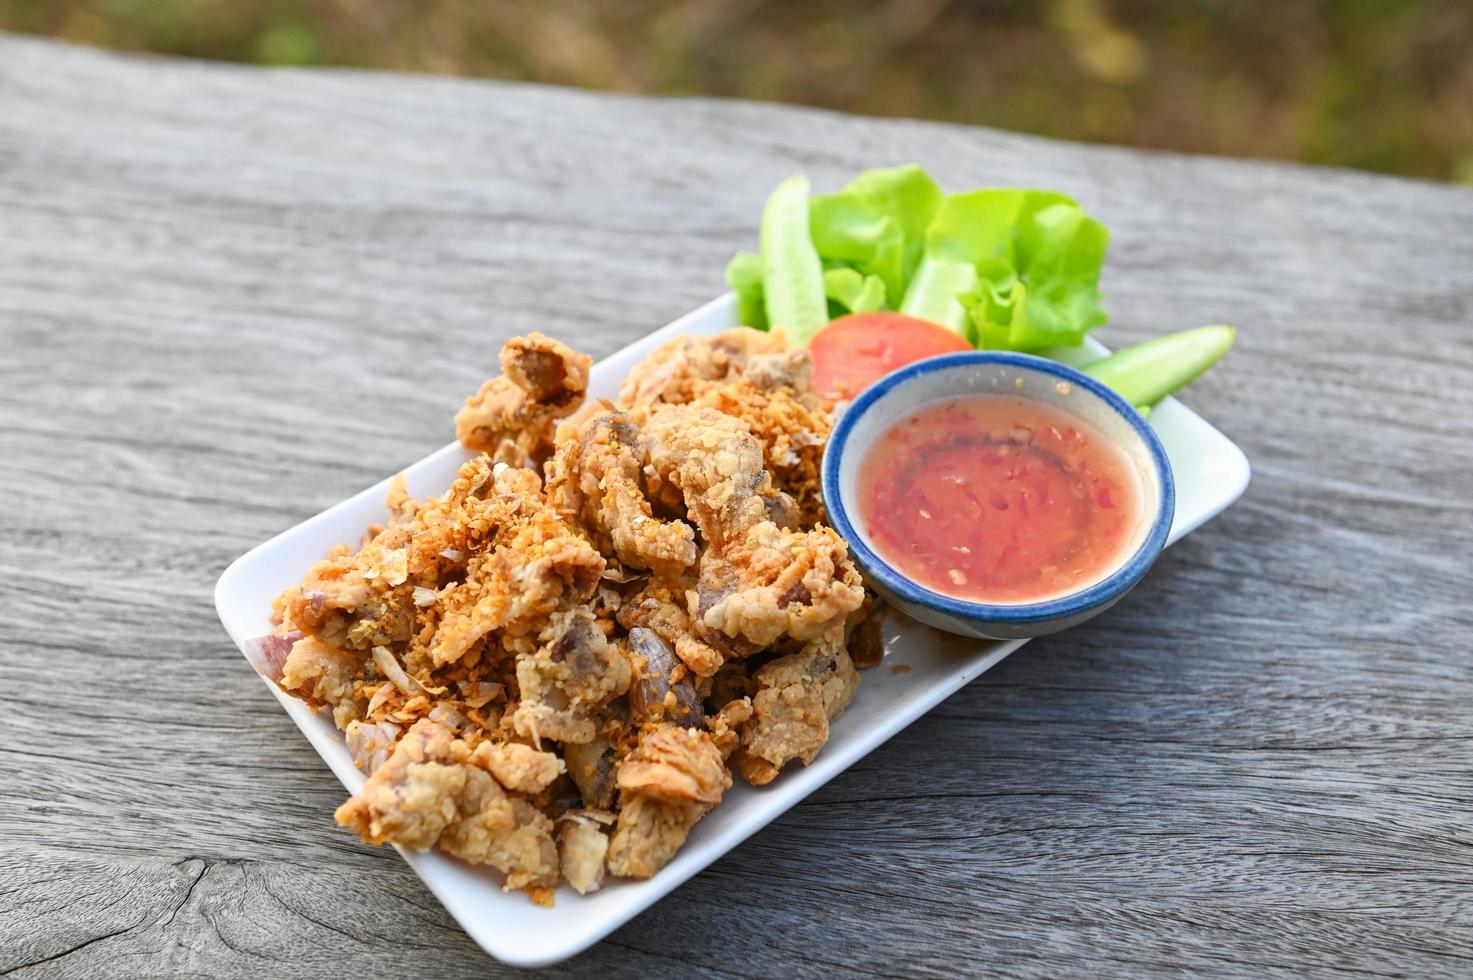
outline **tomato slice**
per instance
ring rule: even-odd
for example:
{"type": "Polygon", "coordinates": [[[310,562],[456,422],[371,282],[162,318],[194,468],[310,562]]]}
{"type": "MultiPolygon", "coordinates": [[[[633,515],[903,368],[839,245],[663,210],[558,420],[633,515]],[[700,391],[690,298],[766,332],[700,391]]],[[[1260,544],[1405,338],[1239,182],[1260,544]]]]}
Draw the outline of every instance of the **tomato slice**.
{"type": "Polygon", "coordinates": [[[819,394],[832,401],[848,401],[879,378],[900,367],[931,356],[973,349],[964,337],[935,323],[899,313],[875,312],[854,314],[834,320],[814,335],[809,345],[814,363],[814,384],[819,394]]]}

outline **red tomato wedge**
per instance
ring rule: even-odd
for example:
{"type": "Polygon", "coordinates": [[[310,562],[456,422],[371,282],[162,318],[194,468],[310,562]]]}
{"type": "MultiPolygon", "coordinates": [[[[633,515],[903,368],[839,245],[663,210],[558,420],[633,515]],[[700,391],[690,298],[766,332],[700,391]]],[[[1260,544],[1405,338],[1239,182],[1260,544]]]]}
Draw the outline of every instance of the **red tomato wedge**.
{"type": "Polygon", "coordinates": [[[899,313],[875,312],[854,314],[834,320],[814,335],[809,345],[814,363],[814,383],[818,394],[832,401],[848,401],[883,375],[918,360],[942,354],[973,349],[964,337],[935,323],[899,313]]]}

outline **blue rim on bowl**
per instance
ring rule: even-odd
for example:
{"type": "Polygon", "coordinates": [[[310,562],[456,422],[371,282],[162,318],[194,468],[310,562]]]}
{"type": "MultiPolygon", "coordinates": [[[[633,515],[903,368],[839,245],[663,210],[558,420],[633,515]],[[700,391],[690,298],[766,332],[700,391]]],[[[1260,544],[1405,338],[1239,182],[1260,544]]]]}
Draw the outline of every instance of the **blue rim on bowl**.
{"type": "Polygon", "coordinates": [[[1164,448],[1151,426],[1131,405],[1110,388],[1070,366],[1033,355],[996,351],[965,351],[929,358],[893,371],[867,388],[841,413],[831,433],[821,467],[821,489],[830,524],[845,539],[866,575],[905,600],[946,615],[974,621],[1022,625],[1074,616],[1093,608],[1108,606],[1132,588],[1151,566],[1165,545],[1175,511],[1175,497],[1172,471],[1164,448]],[[840,485],[841,462],[854,428],[868,410],[896,388],[933,372],[980,364],[1008,365],[1047,374],[1096,395],[1125,420],[1145,445],[1158,476],[1160,490],[1157,511],[1146,534],[1130,557],[1099,581],[1079,591],[1039,602],[1019,604],[993,604],[960,599],[933,591],[904,576],[871,549],[851,521],[840,485]]]}

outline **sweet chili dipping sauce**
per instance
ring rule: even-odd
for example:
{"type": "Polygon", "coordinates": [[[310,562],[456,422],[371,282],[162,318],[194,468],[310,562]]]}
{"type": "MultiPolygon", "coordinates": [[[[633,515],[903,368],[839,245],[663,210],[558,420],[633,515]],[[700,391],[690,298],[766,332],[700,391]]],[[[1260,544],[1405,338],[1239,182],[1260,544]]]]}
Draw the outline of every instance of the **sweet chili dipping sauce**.
{"type": "Polygon", "coordinates": [[[904,418],[876,442],[862,462],[859,480],[859,517],[876,552],[899,571],[929,589],[961,599],[999,604],[1041,601],[1074,592],[1104,577],[1124,558],[1141,516],[1141,487],[1130,459],[1094,428],[1057,408],[1010,395],[968,395],[924,406],[904,418]]]}

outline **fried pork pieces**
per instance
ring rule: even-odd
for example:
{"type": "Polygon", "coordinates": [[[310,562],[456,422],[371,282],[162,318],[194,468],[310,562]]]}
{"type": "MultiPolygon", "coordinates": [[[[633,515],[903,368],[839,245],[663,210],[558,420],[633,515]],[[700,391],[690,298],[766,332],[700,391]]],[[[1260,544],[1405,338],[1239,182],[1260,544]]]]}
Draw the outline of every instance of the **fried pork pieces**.
{"type": "Polygon", "coordinates": [[[862,616],[865,593],[842,540],[821,522],[817,469],[832,419],[811,388],[809,355],[784,350],[780,338],[742,328],[711,338],[682,337],[663,345],[625,381],[617,404],[583,405],[590,359],[540,334],[511,340],[500,353],[503,375],[482,386],[456,417],[458,437],[481,454],[464,465],[446,494],[419,504],[394,484],[386,526],[371,529],[357,553],[338,547],[276,601],[277,629],[259,645],[261,668],[291,694],[331,712],[367,782],[336,814],[368,842],[434,848],[501,871],[507,884],[547,903],[561,879],[583,894],[599,888],[606,874],[646,879],[671,860],[696,822],[719,803],[735,771],[754,784],[768,783],[791,761],[811,762],[859,684],[846,644],[862,616]]]}

